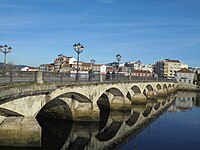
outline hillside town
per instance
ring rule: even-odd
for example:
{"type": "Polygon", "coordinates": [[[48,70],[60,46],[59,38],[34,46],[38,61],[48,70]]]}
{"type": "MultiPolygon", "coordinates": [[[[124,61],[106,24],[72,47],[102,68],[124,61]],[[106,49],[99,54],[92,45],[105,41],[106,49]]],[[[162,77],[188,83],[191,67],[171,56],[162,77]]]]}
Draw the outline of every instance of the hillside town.
{"type": "Polygon", "coordinates": [[[179,82],[187,83],[192,84],[196,82],[198,73],[200,73],[200,69],[196,67],[197,68],[190,67],[186,64],[182,62],[179,60],[167,59],[159,60],[151,64],[144,64],[139,60],[124,62],[118,64],[117,62],[113,62],[105,64],[101,64],[95,63],[95,60],[91,60],[91,62],[87,62],[79,61],[77,65],[77,60],[73,57],[66,56],[62,54],[59,54],[53,61],[53,63],[39,65],[39,67],[25,67],[21,68],[21,71],[33,71],[54,72],[63,72],[67,73],[72,74],[76,73],[77,69],[77,66],[80,74],[89,74],[89,71],[92,70],[93,74],[103,74],[115,72],[116,73],[122,74],[127,76],[138,77],[155,77],[159,78],[176,79],[178,83],[179,82]]]}

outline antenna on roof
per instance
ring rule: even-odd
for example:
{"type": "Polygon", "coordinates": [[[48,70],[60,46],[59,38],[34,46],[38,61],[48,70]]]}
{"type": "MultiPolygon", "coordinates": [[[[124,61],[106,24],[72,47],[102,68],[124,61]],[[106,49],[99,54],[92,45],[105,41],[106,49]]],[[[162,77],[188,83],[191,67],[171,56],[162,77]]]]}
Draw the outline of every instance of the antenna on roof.
{"type": "Polygon", "coordinates": [[[195,64],[195,67],[197,71],[197,64],[195,64]]]}

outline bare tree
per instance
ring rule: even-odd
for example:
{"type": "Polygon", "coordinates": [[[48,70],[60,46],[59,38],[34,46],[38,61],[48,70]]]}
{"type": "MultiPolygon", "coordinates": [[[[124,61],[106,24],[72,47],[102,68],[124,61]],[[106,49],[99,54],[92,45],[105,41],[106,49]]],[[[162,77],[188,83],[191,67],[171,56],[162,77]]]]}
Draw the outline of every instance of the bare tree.
{"type": "Polygon", "coordinates": [[[15,68],[13,62],[8,62],[10,63],[6,64],[5,68],[5,72],[9,72],[10,73],[14,72],[15,68]]]}
{"type": "Polygon", "coordinates": [[[0,67],[0,76],[4,75],[3,74],[3,67],[0,67]]]}

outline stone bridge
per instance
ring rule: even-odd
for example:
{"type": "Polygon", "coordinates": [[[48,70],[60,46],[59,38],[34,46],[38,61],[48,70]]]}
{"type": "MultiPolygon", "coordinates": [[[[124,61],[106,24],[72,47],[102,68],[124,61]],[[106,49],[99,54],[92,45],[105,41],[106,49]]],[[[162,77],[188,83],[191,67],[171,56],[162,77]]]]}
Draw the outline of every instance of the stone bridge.
{"type": "Polygon", "coordinates": [[[1,89],[0,94],[0,110],[12,114],[19,115],[28,117],[45,116],[50,116],[58,118],[67,119],[77,121],[100,121],[100,109],[121,110],[131,110],[132,105],[140,103],[146,103],[149,101],[155,101],[157,97],[167,96],[168,93],[175,91],[177,86],[176,83],[168,81],[145,81],[135,82],[131,82],[115,82],[93,83],[89,83],[85,84],[83,83],[75,84],[57,85],[53,84],[53,85],[44,86],[44,84],[37,85],[33,85],[21,86],[13,88],[1,89]]]}
{"type": "MultiPolygon", "coordinates": [[[[125,111],[108,111],[107,114],[104,114],[100,122],[89,122],[81,124],[80,122],[75,122],[71,123],[64,121],[58,123],[56,119],[38,120],[34,119],[36,118],[24,117],[9,117],[5,119],[2,123],[0,127],[0,146],[12,146],[13,143],[19,147],[19,149],[24,147],[27,143],[31,146],[34,146],[35,148],[48,149],[60,149],[64,150],[69,149],[112,149],[130,135],[135,136],[140,130],[146,126],[150,126],[150,123],[159,116],[159,114],[166,110],[174,101],[176,96],[172,93],[165,97],[161,97],[155,102],[149,102],[145,104],[137,105],[132,105],[131,110],[125,111]]],[[[148,135],[150,132],[148,129],[148,135]]]]}

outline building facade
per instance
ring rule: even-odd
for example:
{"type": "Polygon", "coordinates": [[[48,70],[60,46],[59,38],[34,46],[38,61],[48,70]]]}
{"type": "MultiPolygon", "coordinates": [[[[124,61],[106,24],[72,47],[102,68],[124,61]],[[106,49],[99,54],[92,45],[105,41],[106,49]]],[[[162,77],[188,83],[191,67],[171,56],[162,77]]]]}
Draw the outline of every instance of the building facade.
{"type": "Polygon", "coordinates": [[[41,64],[39,67],[39,71],[54,71],[54,64],[41,64]]]}
{"type": "Polygon", "coordinates": [[[74,62],[75,64],[76,59],[72,57],[66,57],[65,55],[61,54],[54,60],[54,71],[57,72],[68,72],[72,70],[73,68],[72,69],[74,62]]]}
{"type": "Polygon", "coordinates": [[[181,62],[179,60],[175,60],[165,59],[164,62],[164,77],[173,78],[175,77],[177,71],[181,69],[181,62]]]}
{"type": "Polygon", "coordinates": [[[175,60],[165,59],[166,60],[161,60],[156,62],[155,64],[154,71],[154,75],[155,73],[158,77],[173,78],[174,78],[176,74],[177,71],[181,69],[181,62],[179,60],[175,60]]]}
{"type": "Polygon", "coordinates": [[[182,68],[176,72],[176,78],[177,82],[185,83],[189,84],[193,84],[194,76],[194,72],[191,71],[191,70],[184,68],[182,68]]]}
{"type": "Polygon", "coordinates": [[[152,76],[151,72],[147,70],[134,70],[131,72],[131,76],[144,77],[148,77],[152,76]]]}
{"type": "Polygon", "coordinates": [[[157,61],[154,66],[154,70],[153,73],[154,71],[154,76],[159,77],[164,77],[164,62],[162,59],[161,61],[157,61]]]}
{"type": "Polygon", "coordinates": [[[124,66],[125,67],[127,67],[131,69],[132,70],[142,70],[143,66],[144,66],[140,60],[136,61],[130,61],[125,63],[124,66]]]}

